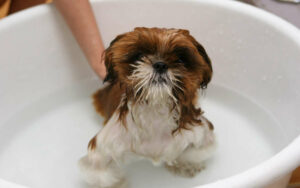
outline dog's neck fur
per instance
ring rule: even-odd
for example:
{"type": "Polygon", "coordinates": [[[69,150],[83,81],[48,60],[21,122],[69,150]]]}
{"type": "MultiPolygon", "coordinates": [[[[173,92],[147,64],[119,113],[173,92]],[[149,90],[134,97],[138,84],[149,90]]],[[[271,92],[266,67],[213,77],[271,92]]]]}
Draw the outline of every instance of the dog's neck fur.
{"type": "MultiPolygon", "coordinates": [[[[174,101],[174,98],[170,97],[167,92],[160,95],[154,95],[156,96],[151,95],[145,100],[139,101],[137,102],[127,97],[125,92],[120,102],[119,109],[126,105],[126,113],[130,114],[136,125],[138,129],[143,129],[146,131],[152,131],[147,129],[153,129],[154,132],[157,128],[165,131],[173,132],[179,129],[179,123],[181,116],[181,111],[180,104],[178,104],[178,101],[174,101]]],[[[198,103],[192,105],[196,110],[198,103]]],[[[120,112],[120,118],[122,114],[121,109],[120,112]]],[[[126,119],[122,122],[126,124],[126,119]]],[[[196,91],[196,97],[198,94],[196,91]]]]}
{"type": "MultiPolygon", "coordinates": [[[[206,125],[204,126],[195,126],[198,124],[188,124],[188,130],[184,129],[179,129],[181,119],[182,121],[181,103],[174,104],[174,100],[170,97],[154,98],[152,96],[146,100],[139,101],[137,102],[131,93],[123,92],[120,97],[119,105],[103,129],[100,133],[98,143],[107,148],[116,157],[123,161],[127,161],[127,157],[122,153],[135,154],[150,159],[153,163],[158,164],[165,161],[173,161],[186,148],[191,140],[196,139],[200,142],[203,137],[203,131],[208,128],[208,123],[199,125],[206,125]],[[153,101],[149,99],[155,99],[153,101]]],[[[93,146],[97,139],[93,139],[90,143],[88,148],[94,148],[93,146]]],[[[204,123],[205,123],[200,113],[196,118],[204,123]]],[[[192,104],[191,108],[196,108],[197,104],[192,104]]],[[[113,90],[111,90],[109,97],[113,96],[113,90]]],[[[187,102],[185,101],[177,101],[180,102],[187,102]]],[[[96,96],[102,96],[97,94],[96,96]]]]}
{"type": "Polygon", "coordinates": [[[157,130],[159,130],[171,132],[179,126],[176,125],[176,121],[178,118],[178,111],[176,107],[174,109],[174,103],[170,99],[168,100],[159,100],[153,103],[152,101],[144,102],[137,104],[131,105],[133,104],[129,103],[129,113],[131,113],[132,117],[133,118],[138,129],[143,129],[146,131],[153,131],[157,133],[157,130]]]}
{"type": "Polygon", "coordinates": [[[153,161],[161,162],[160,156],[165,152],[165,148],[169,145],[167,145],[173,138],[172,132],[178,128],[178,125],[175,118],[178,118],[178,114],[176,110],[172,108],[173,102],[170,100],[166,100],[159,103],[151,103],[151,101],[138,103],[139,104],[128,103],[127,128],[127,132],[131,135],[132,143],[135,143],[134,149],[139,155],[151,157],[153,161]]]}

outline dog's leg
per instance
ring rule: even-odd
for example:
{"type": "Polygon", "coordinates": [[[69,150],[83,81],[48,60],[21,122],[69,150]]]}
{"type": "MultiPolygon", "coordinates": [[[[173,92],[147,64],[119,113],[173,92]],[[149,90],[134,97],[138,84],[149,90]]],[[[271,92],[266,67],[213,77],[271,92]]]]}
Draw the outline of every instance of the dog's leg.
{"type": "MultiPolygon", "coordinates": [[[[173,173],[181,176],[188,177],[193,177],[203,169],[204,169],[206,160],[211,157],[215,150],[215,140],[212,128],[212,124],[207,120],[203,118],[205,121],[205,125],[200,126],[193,129],[194,135],[201,135],[199,136],[194,136],[194,139],[189,145],[175,160],[165,164],[166,168],[173,173]]],[[[191,137],[193,136],[188,136],[191,137]]]]}
{"type": "Polygon", "coordinates": [[[102,153],[98,151],[89,151],[88,155],[80,159],[79,164],[80,169],[87,183],[94,187],[99,188],[123,188],[127,187],[126,182],[124,176],[120,167],[115,161],[112,157],[104,153],[102,153]]]}
{"type": "Polygon", "coordinates": [[[121,167],[121,157],[123,154],[126,142],[122,141],[122,130],[126,128],[118,127],[114,120],[109,121],[107,125],[89,142],[88,149],[88,155],[80,159],[79,164],[80,169],[85,179],[88,183],[94,187],[101,188],[123,188],[127,187],[127,183],[125,180],[121,167]]]}
{"type": "Polygon", "coordinates": [[[203,169],[205,168],[205,161],[211,156],[213,152],[215,147],[213,143],[212,145],[209,145],[198,148],[192,145],[187,148],[176,160],[170,163],[165,165],[168,170],[174,174],[186,177],[193,177],[203,169]]]}

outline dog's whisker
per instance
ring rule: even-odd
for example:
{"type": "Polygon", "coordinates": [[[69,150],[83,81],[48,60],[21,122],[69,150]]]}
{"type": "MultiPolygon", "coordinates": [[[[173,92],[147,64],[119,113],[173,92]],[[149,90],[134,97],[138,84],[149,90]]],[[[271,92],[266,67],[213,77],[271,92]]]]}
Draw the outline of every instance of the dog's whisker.
{"type": "Polygon", "coordinates": [[[144,80],[141,81],[137,84],[136,85],[134,88],[137,92],[138,91],[145,85],[146,81],[142,81],[144,80]]]}
{"type": "Polygon", "coordinates": [[[151,89],[147,90],[147,95],[146,93],[145,99],[148,100],[149,94],[152,92],[148,91],[152,89],[150,88],[151,89]]]}
{"type": "Polygon", "coordinates": [[[135,89],[141,87],[139,86],[143,86],[146,82],[147,84],[147,80],[149,80],[149,78],[145,78],[141,80],[136,84],[135,88],[134,86],[135,89]]]}
{"type": "Polygon", "coordinates": [[[172,93],[169,87],[165,84],[163,86],[165,87],[168,94],[174,101],[176,104],[177,100],[172,93]]]}
{"type": "Polygon", "coordinates": [[[174,83],[173,86],[174,84],[175,88],[177,88],[183,92],[184,91],[183,88],[178,85],[179,84],[174,83]]]}
{"type": "Polygon", "coordinates": [[[138,99],[137,100],[139,103],[142,99],[146,98],[144,96],[147,91],[146,89],[143,89],[138,99]]]}
{"type": "Polygon", "coordinates": [[[148,82],[144,82],[143,85],[140,86],[136,93],[136,94],[142,89],[143,89],[142,92],[140,96],[143,96],[144,92],[145,94],[146,89],[143,87],[148,84],[146,83],[148,82]]]}
{"type": "Polygon", "coordinates": [[[183,88],[179,86],[176,82],[178,82],[182,83],[182,82],[174,77],[171,77],[174,75],[170,74],[170,77],[172,78],[168,78],[168,81],[176,88],[181,89],[179,90],[183,91],[183,88]]]}
{"type": "Polygon", "coordinates": [[[182,81],[176,78],[172,78],[174,79],[170,79],[174,82],[184,83],[182,81]]]}

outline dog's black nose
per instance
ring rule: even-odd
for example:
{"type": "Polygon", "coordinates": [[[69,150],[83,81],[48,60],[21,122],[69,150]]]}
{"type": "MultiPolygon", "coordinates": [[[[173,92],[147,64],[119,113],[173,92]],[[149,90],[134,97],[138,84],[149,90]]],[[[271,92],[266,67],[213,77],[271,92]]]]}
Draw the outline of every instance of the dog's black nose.
{"type": "Polygon", "coordinates": [[[153,64],[153,67],[157,72],[161,74],[166,72],[168,68],[168,67],[165,63],[161,62],[157,62],[153,64]]]}

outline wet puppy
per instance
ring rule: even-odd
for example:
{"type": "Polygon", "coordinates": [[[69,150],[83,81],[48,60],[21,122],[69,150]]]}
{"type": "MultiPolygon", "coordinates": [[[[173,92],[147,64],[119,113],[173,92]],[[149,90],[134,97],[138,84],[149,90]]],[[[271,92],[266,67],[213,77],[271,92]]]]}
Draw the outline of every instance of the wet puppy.
{"type": "Polygon", "coordinates": [[[204,116],[197,104],[199,90],[205,89],[212,76],[212,68],[210,60],[204,48],[191,36],[187,30],[175,29],[145,28],[135,28],[135,30],[118,36],[112,41],[109,47],[105,52],[105,63],[107,70],[107,75],[104,81],[108,82],[106,86],[98,91],[94,96],[94,104],[98,112],[105,117],[105,125],[97,135],[88,144],[88,155],[82,158],[79,163],[87,182],[96,187],[126,187],[126,182],[120,166],[135,155],[149,159],[155,164],[164,164],[168,170],[183,176],[193,176],[203,168],[203,162],[210,157],[214,150],[214,139],[213,126],[204,116]]]}

